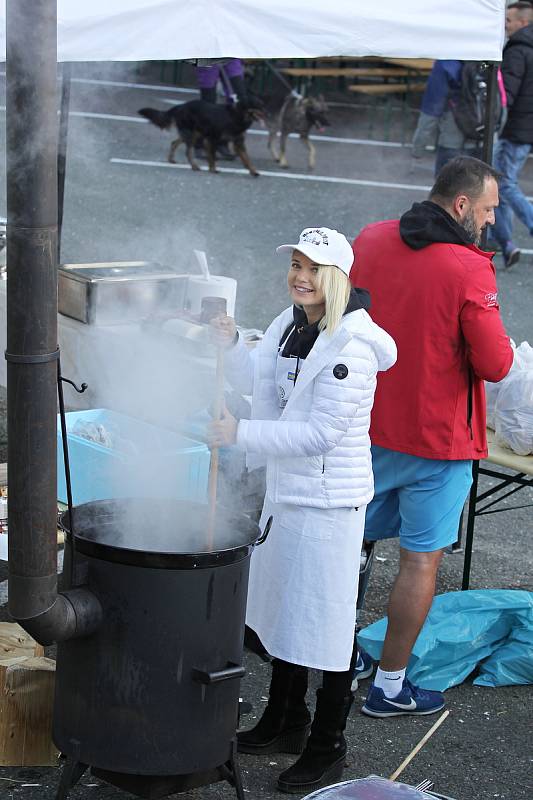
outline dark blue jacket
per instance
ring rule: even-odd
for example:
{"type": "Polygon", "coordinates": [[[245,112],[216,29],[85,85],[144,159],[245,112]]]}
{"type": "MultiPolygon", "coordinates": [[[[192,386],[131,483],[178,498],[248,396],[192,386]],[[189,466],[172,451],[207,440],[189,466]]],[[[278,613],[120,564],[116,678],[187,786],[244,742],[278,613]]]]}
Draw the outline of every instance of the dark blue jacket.
{"type": "Polygon", "coordinates": [[[519,30],[510,37],[503,50],[502,73],[508,104],[508,118],[502,133],[502,138],[521,144],[533,144],[533,23],[519,30]]]}
{"type": "Polygon", "coordinates": [[[426,114],[433,117],[440,117],[447,110],[449,97],[459,90],[461,78],[462,62],[458,60],[436,60],[428,79],[421,106],[421,111],[426,114]]]}

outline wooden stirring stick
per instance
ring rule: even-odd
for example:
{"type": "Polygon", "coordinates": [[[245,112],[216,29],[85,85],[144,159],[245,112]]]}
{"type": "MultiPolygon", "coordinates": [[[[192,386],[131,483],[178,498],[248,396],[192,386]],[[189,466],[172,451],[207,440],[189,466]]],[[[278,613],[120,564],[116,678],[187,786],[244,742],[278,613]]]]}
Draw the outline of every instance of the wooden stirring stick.
{"type": "MultiPolygon", "coordinates": [[[[218,446],[211,449],[210,467],[208,485],[208,506],[207,529],[207,540],[208,550],[212,553],[214,546],[215,518],[216,510],[219,451],[218,446]]],[[[216,368],[216,377],[215,394],[213,408],[213,418],[217,421],[221,419],[224,403],[224,351],[222,347],[217,347],[216,368]]]]}
{"type": "Polygon", "coordinates": [[[449,715],[450,711],[446,710],[444,712],[413,749],[400,765],[392,774],[388,780],[395,781],[397,778],[414,757],[449,715]]]}

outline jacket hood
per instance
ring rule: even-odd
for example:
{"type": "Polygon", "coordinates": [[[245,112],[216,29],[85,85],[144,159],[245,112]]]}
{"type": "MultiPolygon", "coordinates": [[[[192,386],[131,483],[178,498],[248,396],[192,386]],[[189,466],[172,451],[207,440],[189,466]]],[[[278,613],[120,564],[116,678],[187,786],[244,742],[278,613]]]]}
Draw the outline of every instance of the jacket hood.
{"type": "Polygon", "coordinates": [[[443,243],[465,245],[474,245],[474,238],[440,206],[430,201],[424,201],[420,203],[414,203],[411,209],[400,218],[399,230],[402,241],[412,249],[419,250],[435,243],[443,243]]]}
{"type": "Polygon", "coordinates": [[[525,27],[520,29],[509,38],[505,46],[505,50],[506,49],[513,46],[517,44],[533,47],[533,23],[525,27]]]}
{"type": "Polygon", "coordinates": [[[374,322],[366,311],[362,313],[352,313],[348,314],[344,317],[342,325],[349,332],[353,338],[360,339],[371,346],[377,359],[379,371],[384,371],[390,368],[397,361],[397,350],[396,345],[392,337],[383,329],[374,322]]]}

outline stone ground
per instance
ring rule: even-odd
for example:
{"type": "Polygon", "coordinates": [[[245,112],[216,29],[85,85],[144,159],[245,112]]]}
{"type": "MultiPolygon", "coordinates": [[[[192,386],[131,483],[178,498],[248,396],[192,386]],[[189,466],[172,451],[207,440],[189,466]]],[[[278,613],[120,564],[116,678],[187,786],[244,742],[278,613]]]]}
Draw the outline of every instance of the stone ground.
{"type": "MultiPolygon", "coordinates": [[[[284,304],[284,266],[273,252],[275,244],[291,240],[303,226],[326,223],[352,235],[367,222],[395,216],[425,195],[432,181],[432,156],[414,163],[406,146],[416,120],[416,108],[390,109],[345,105],[346,95],[337,95],[331,113],[330,141],[317,141],[317,165],[314,176],[307,171],[304,148],[290,141],[291,170],[284,172],[268,160],[264,137],[260,130],[248,136],[250,154],[263,175],[257,181],[235,171],[215,176],[164,166],[168,137],[150,126],[137,124],[136,110],[143,105],[165,107],[194,96],[160,82],[165,79],[153,65],[137,71],[101,64],[97,70],[77,67],[70,126],[63,251],[63,261],[83,261],[157,258],[172,264],[189,257],[193,247],[207,250],[213,270],[238,278],[237,320],[247,326],[263,328],[284,304]]],[[[476,688],[469,680],[445,693],[451,715],[405,771],[402,779],[413,785],[427,777],[435,781],[435,790],[456,800],[528,800],[532,797],[531,686],[476,688]]],[[[531,515],[528,508],[482,517],[477,521],[471,588],[511,588],[532,590],[531,515]]],[[[373,720],[358,713],[367,687],[360,687],[347,726],[349,752],[346,779],[373,774],[389,776],[434,722],[434,718],[373,720]]],[[[533,342],[531,253],[525,253],[516,268],[506,272],[497,258],[502,315],[513,338],[533,342]]],[[[8,800],[52,800],[58,786],[59,768],[1,768],[0,794],[8,800]]],[[[379,543],[362,623],[366,624],[384,616],[388,593],[397,568],[397,545],[393,542],[379,543]]],[[[241,756],[245,793],[256,800],[281,798],[275,787],[275,776],[291,762],[288,756],[261,757],[241,756]]],[[[253,711],[242,723],[252,723],[264,706],[269,678],[269,666],[248,652],[241,695],[253,704],[253,711]]],[[[118,799],[125,794],[86,775],[70,795],[76,800],[118,799]]],[[[461,554],[445,556],[438,587],[439,593],[460,589],[463,559],[461,554]]],[[[228,800],[235,795],[230,787],[220,783],[181,796],[193,800],[228,800]]],[[[6,461],[5,392],[0,397],[0,461],[6,461]]],[[[533,194],[533,171],[528,163],[522,180],[528,194],[533,194]]],[[[532,247],[527,233],[517,225],[517,241],[526,250],[532,247]]],[[[519,503],[533,502],[532,492],[524,490],[519,503]]],[[[7,579],[6,563],[0,563],[0,581],[7,579]]],[[[0,603],[6,600],[6,583],[0,583],[0,603]]],[[[0,216],[6,204],[0,181],[0,216]]],[[[0,608],[0,618],[7,619],[7,606],[0,608]]]]}

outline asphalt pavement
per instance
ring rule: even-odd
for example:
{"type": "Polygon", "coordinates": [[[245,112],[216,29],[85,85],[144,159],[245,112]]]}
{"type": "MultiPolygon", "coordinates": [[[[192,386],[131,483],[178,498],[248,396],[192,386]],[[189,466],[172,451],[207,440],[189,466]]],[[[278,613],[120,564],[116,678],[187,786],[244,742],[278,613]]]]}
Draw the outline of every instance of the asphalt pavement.
{"type": "MultiPolygon", "coordinates": [[[[416,108],[354,107],[352,98],[332,88],[331,126],[316,141],[317,161],[314,173],[307,169],[307,152],[300,142],[291,138],[288,149],[289,169],[283,170],[269,158],[265,130],[256,125],[247,138],[249,153],[261,176],[254,180],[238,162],[220,162],[221,174],[193,173],[179,150],[175,167],[165,160],[171,136],[143,121],[135,112],[143,106],[166,108],[196,96],[190,85],[179,88],[161,83],[157,66],[100,65],[97,69],[79,65],[74,72],[69,130],[62,260],[66,262],[121,260],[159,260],[187,271],[193,267],[193,249],[206,250],[212,272],[236,277],[238,284],[236,319],[243,326],[263,328],[285,305],[285,260],[274,253],[277,244],[293,241],[304,226],[328,225],[352,237],[368,222],[395,217],[415,202],[425,198],[433,180],[433,156],[414,162],[408,142],[416,120],[416,108]]],[[[530,709],[533,692],[529,685],[494,688],[475,687],[470,679],[445,693],[450,716],[401,776],[410,785],[429,777],[435,782],[435,790],[456,800],[529,800],[533,795],[530,709]]],[[[477,521],[471,588],[511,588],[532,590],[531,513],[527,507],[482,517],[477,521]]],[[[358,713],[368,684],[361,685],[347,727],[349,750],[346,779],[375,774],[389,776],[434,722],[434,717],[373,720],[358,713]]],[[[507,329],[515,341],[532,340],[533,240],[518,222],[515,241],[525,250],[519,263],[508,271],[496,256],[500,306],[507,329]]],[[[55,796],[60,768],[0,768],[0,793],[7,798],[46,800],[55,796]]],[[[380,543],[361,624],[372,622],[385,614],[387,596],[397,568],[397,544],[380,543]]],[[[258,800],[281,797],[275,790],[275,776],[290,763],[290,756],[241,757],[246,795],[258,800]]],[[[243,723],[251,724],[264,707],[269,677],[269,665],[247,652],[242,694],[254,707],[243,723]]],[[[119,798],[123,793],[86,775],[70,795],[77,800],[119,798]]],[[[457,554],[445,556],[438,586],[439,593],[460,589],[463,557],[457,554]]],[[[223,783],[181,795],[192,800],[229,800],[235,793],[223,783]]],[[[0,393],[0,460],[5,461],[5,395],[0,393]]],[[[6,619],[6,564],[0,563],[0,618],[6,619]]],[[[529,160],[521,182],[527,194],[533,196],[533,168],[529,160]]],[[[533,502],[533,492],[524,489],[520,502],[508,500],[508,506],[533,502]]],[[[0,215],[5,212],[5,181],[0,181],[0,215]]],[[[5,148],[5,128],[0,127],[0,148],[5,148]]]]}

